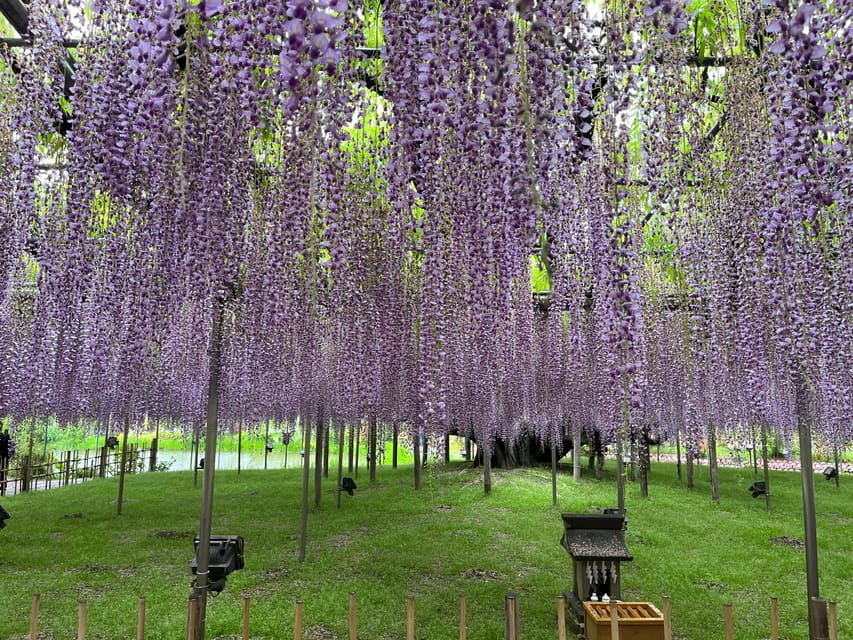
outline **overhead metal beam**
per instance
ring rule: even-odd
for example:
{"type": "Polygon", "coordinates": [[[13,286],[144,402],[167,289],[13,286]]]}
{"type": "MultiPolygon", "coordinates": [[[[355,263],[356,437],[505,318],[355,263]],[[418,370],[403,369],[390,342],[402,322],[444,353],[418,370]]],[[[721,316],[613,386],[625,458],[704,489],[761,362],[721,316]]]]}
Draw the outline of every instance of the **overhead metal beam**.
{"type": "MultiPolygon", "coordinates": [[[[5,37],[0,39],[0,44],[3,44],[11,48],[24,48],[31,47],[34,45],[30,37],[19,37],[9,38],[5,37]]],[[[82,40],[75,38],[67,38],[63,40],[63,46],[66,48],[75,48],[79,46],[82,40]]]]}
{"type": "Polygon", "coordinates": [[[28,7],[20,0],[0,0],[0,11],[6,18],[14,29],[22,36],[28,33],[28,7]]]}

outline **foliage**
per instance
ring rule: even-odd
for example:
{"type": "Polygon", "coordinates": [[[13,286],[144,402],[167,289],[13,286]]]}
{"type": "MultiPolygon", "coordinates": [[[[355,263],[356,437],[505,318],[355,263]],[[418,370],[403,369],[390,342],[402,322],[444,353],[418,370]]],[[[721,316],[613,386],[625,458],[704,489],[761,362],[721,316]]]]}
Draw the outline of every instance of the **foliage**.
{"type": "Polygon", "coordinates": [[[644,426],[696,449],[710,426],[731,440],[764,425],[783,440],[809,422],[820,440],[839,447],[851,441],[853,313],[850,195],[851,3],[719,2],[668,0],[542,3],[472,0],[464,2],[352,3],[341,0],[163,2],[31,3],[32,48],[4,52],[0,118],[0,225],[0,358],[0,414],[20,424],[33,415],[62,425],[169,418],[188,434],[203,418],[212,353],[221,349],[220,416],[222,423],[303,420],[320,415],[346,425],[374,418],[386,429],[405,421],[414,433],[438,438],[450,431],[476,436],[484,446],[525,433],[560,442],[564,430],[582,427],[626,448],[644,426]],[[60,66],[72,25],[65,12],[86,4],[73,91],[66,92],[60,66]],[[39,165],[48,155],[68,164],[46,175],[39,165]],[[219,308],[224,319],[221,343],[210,344],[219,308]],[[67,138],[56,133],[69,111],[73,125],[67,138]]]}

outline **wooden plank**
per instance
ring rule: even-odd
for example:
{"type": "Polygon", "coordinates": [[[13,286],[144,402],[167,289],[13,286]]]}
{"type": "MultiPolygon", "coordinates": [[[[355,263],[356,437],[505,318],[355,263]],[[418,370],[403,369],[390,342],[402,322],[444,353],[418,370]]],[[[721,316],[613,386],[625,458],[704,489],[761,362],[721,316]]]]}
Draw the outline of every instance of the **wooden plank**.
{"type": "Polygon", "coordinates": [[[518,617],[517,596],[512,593],[506,595],[505,600],[505,640],[518,640],[518,617]]]}
{"type": "Polygon", "coordinates": [[[670,596],[663,596],[663,607],[664,629],[664,640],[672,640],[671,622],[670,607],[670,596]]]}
{"type": "Polygon", "coordinates": [[[294,634],[294,640],[302,640],[303,612],[303,604],[302,600],[297,600],[296,603],[295,613],[294,634]]]}
{"type": "Polygon", "coordinates": [[[460,613],[459,640],[466,640],[467,628],[467,620],[466,601],[466,597],[464,593],[459,596],[460,613]]]}
{"type": "Polygon", "coordinates": [[[838,627],[837,604],[833,600],[828,603],[828,617],[829,640],[838,640],[838,627]]]}
{"type": "Polygon", "coordinates": [[[242,640],[249,640],[249,629],[250,607],[250,596],[244,596],[243,601],[242,624],[242,640]]]}
{"type": "Polygon", "coordinates": [[[558,640],[566,640],[565,608],[565,597],[561,595],[557,599],[557,608],[558,630],[558,640]]]}
{"type": "Polygon", "coordinates": [[[145,617],[146,599],[144,596],[139,598],[138,608],[137,627],[137,640],[143,640],[144,636],[145,617]]]}
{"type": "Polygon", "coordinates": [[[38,618],[40,598],[40,594],[37,593],[33,595],[31,610],[29,636],[31,640],[37,640],[38,632],[38,618]]]}
{"type": "Polygon", "coordinates": [[[415,640],[414,613],[414,594],[409,593],[407,597],[407,634],[406,636],[407,640],[415,640]]]}
{"type": "Polygon", "coordinates": [[[610,640],[619,640],[619,615],[618,606],[616,602],[610,602],[610,624],[611,636],[610,640]]]}
{"type": "Polygon", "coordinates": [[[356,595],[354,592],[350,592],[349,597],[349,634],[350,640],[357,640],[357,622],[356,599],[356,595]]]}
{"type": "Polygon", "coordinates": [[[774,596],[771,599],[771,640],[779,640],[779,630],[778,607],[778,598],[774,596]]]}
{"type": "Polygon", "coordinates": [[[733,629],[733,617],[732,604],[728,603],[724,605],[725,619],[725,628],[726,640],[733,640],[734,636],[733,629]]]}
{"type": "Polygon", "coordinates": [[[77,636],[77,640],[85,640],[86,634],[87,608],[87,604],[85,600],[80,600],[78,607],[78,617],[77,636]]]}

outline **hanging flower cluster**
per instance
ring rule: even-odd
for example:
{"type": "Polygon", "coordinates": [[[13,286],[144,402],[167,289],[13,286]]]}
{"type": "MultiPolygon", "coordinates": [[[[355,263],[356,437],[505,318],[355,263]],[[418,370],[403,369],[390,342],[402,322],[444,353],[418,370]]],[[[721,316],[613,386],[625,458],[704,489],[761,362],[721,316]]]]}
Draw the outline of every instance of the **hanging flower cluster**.
{"type": "Polygon", "coordinates": [[[30,5],[31,49],[0,52],[0,362],[9,375],[0,379],[0,416],[56,415],[63,423],[147,414],[193,426],[204,413],[210,348],[222,348],[221,409],[224,424],[320,415],[336,422],[407,423],[415,435],[470,434],[485,444],[531,435],[560,447],[566,430],[586,429],[605,442],[632,441],[645,429],[669,438],[685,432],[691,451],[710,426],[738,445],[759,424],[787,437],[796,423],[804,386],[820,433],[836,445],[851,439],[853,314],[850,205],[851,9],[846,2],[779,3],[744,16],[743,32],[773,36],[725,68],[697,69],[683,1],[632,1],[593,17],[580,2],[418,1],[384,4],[381,59],[367,62],[357,43],[364,13],[343,0],[153,2],[100,0],[89,7],[68,97],[60,67],[69,23],[60,2],[35,0],[30,5]],[[44,177],[38,152],[53,145],[63,168],[44,177]],[[545,284],[533,292],[530,265],[537,264],[545,284]],[[210,345],[212,329],[222,321],[222,345],[210,345]]]}

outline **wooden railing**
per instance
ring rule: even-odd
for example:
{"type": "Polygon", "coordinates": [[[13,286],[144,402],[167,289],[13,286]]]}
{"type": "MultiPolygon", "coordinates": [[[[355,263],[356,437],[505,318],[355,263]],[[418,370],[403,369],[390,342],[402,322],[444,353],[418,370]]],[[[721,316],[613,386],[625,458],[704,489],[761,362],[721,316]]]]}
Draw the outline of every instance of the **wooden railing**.
{"type": "MultiPolygon", "coordinates": [[[[505,640],[519,640],[520,617],[518,595],[511,593],[505,597],[505,640]]],[[[618,611],[617,602],[613,601],[610,606],[607,624],[610,640],[619,640],[623,622],[618,611]]],[[[660,631],[647,637],[672,640],[672,626],[670,618],[670,600],[664,595],[662,606],[663,623],[660,631]]],[[[358,640],[357,594],[350,592],[349,597],[348,624],[349,640],[358,640]]],[[[406,599],[406,640],[415,640],[415,596],[409,592],[406,599]]],[[[556,599],[557,623],[555,634],[559,640],[566,640],[565,612],[566,608],[565,598],[561,596],[556,599]]],[[[30,617],[29,640],[38,639],[40,594],[34,594],[30,617]]],[[[296,600],[294,610],[293,639],[303,640],[303,601],[296,600]]],[[[81,599],[78,608],[77,640],[85,640],[87,632],[87,602],[81,599]]],[[[458,634],[459,640],[466,640],[467,629],[466,598],[463,593],[459,598],[458,634]]],[[[146,597],[140,597],[137,611],[136,640],[143,640],[145,635],[146,597]]],[[[769,640],[779,640],[778,602],[776,598],[771,598],[769,640]]],[[[241,634],[242,640],[249,640],[250,620],[250,597],[243,596],[241,634]]],[[[829,602],[829,640],[838,640],[838,619],[836,602],[829,602]]],[[[726,604],[724,608],[725,640],[733,640],[735,625],[732,605],[726,604]]],[[[194,625],[188,624],[187,640],[202,640],[191,636],[194,625]]],[[[194,610],[190,607],[187,620],[192,620],[194,610]]],[[[658,611],[654,606],[648,603],[651,610],[658,611]]],[[[627,618],[624,622],[636,622],[627,618]]]]}
{"type": "MultiPolygon", "coordinates": [[[[0,495],[52,488],[80,483],[95,478],[104,478],[120,475],[121,451],[120,447],[103,446],[98,449],[86,449],[82,452],[77,451],[53,452],[48,453],[47,458],[31,462],[28,456],[23,456],[17,465],[0,466],[0,495]]],[[[125,473],[132,473],[153,470],[156,463],[156,448],[138,448],[130,443],[127,452],[125,473]]]]}

